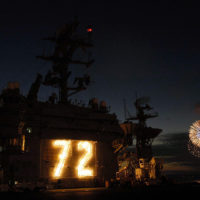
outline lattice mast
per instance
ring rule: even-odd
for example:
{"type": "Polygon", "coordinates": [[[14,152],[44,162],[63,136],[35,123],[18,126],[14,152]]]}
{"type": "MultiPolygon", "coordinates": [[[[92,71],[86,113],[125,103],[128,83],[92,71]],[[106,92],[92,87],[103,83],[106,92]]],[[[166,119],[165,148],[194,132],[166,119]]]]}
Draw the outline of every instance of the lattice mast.
{"type": "Polygon", "coordinates": [[[36,56],[39,58],[48,61],[52,62],[52,69],[48,71],[45,77],[43,84],[47,86],[51,86],[59,89],[59,103],[68,103],[68,97],[73,95],[83,90],[85,90],[90,83],[90,75],[85,74],[81,77],[75,77],[72,84],[68,83],[72,72],[68,69],[71,64],[76,64],[81,65],[86,68],[90,67],[94,60],[88,56],[86,60],[76,59],[75,54],[80,51],[83,53],[88,53],[88,48],[92,47],[91,39],[92,29],[87,27],[87,35],[81,35],[78,31],[79,23],[76,19],[72,23],[68,23],[58,30],[54,36],[43,39],[50,41],[54,43],[54,50],[52,55],[48,55],[36,56]]]}
{"type": "Polygon", "coordinates": [[[151,107],[150,107],[148,103],[149,99],[148,97],[143,97],[141,98],[137,98],[135,102],[134,103],[136,110],[136,116],[131,116],[126,120],[137,120],[138,122],[135,129],[134,134],[136,138],[136,149],[138,158],[145,158],[150,159],[152,156],[152,145],[153,139],[159,135],[162,130],[161,129],[148,127],[146,123],[147,119],[152,118],[158,117],[158,113],[154,112],[150,112],[154,109],[151,107]]]}

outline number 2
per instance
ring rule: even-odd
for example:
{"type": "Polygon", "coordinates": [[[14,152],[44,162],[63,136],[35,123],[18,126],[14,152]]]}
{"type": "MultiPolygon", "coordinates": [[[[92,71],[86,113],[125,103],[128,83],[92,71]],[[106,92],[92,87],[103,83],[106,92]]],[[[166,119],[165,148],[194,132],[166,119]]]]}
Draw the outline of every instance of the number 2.
{"type": "Polygon", "coordinates": [[[85,150],[86,152],[82,157],[79,162],[77,169],[78,169],[78,175],[79,177],[88,176],[93,176],[93,170],[88,168],[85,168],[85,167],[87,163],[92,157],[92,144],[90,142],[84,141],[82,141],[78,143],[78,148],[79,152],[81,150],[85,150]]]}

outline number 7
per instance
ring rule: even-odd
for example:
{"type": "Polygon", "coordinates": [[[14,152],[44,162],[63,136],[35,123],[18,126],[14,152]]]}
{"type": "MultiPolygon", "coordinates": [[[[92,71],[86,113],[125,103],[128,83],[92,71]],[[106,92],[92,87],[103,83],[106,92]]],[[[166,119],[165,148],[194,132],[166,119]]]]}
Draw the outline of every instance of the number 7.
{"type": "Polygon", "coordinates": [[[55,168],[54,171],[54,177],[60,177],[61,173],[62,175],[63,168],[65,164],[66,159],[67,159],[71,143],[71,141],[67,140],[55,140],[53,143],[54,146],[57,146],[62,147],[62,150],[60,154],[59,155],[59,162],[55,168]]]}

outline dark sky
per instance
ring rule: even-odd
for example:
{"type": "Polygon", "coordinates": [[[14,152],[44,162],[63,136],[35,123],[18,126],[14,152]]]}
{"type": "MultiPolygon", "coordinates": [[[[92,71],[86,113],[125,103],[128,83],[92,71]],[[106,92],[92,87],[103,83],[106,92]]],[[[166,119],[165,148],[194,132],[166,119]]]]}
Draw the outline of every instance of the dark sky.
{"type": "MultiPolygon", "coordinates": [[[[74,18],[74,16],[78,16],[83,28],[92,23],[94,30],[93,38],[95,46],[93,50],[93,55],[95,62],[90,71],[94,84],[86,91],[76,97],[86,101],[90,98],[95,96],[101,100],[105,100],[112,108],[112,112],[115,112],[120,120],[124,120],[123,107],[122,99],[126,98],[128,108],[129,112],[134,113],[133,103],[136,90],[139,95],[151,96],[151,102],[155,109],[161,116],[157,119],[153,119],[149,124],[153,126],[163,128],[165,133],[183,132],[187,131],[191,123],[200,117],[194,110],[195,104],[200,102],[199,94],[200,88],[199,71],[200,73],[200,53],[199,49],[200,41],[200,6],[192,1],[169,1],[165,0],[159,1],[107,1],[99,0],[87,1],[88,0],[72,1],[61,0],[53,1],[48,0],[36,1],[27,0],[11,1],[0,1],[0,89],[5,88],[7,81],[20,81],[22,93],[26,94],[31,84],[34,80],[37,72],[44,74],[51,68],[50,64],[36,59],[35,56],[41,54],[43,50],[48,44],[40,39],[43,37],[53,35],[56,29],[74,18]]],[[[40,92],[40,99],[45,100],[53,89],[45,90],[43,87],[40,92]]]]}

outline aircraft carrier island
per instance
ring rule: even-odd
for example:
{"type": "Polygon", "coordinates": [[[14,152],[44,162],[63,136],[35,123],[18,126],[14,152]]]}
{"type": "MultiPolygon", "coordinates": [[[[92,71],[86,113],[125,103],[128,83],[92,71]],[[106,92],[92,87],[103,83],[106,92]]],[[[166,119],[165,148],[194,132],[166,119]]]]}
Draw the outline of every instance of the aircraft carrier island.
{"type": "Polygon", "coordinates": [[[104,185],[105,181],[115,177],[117,169],[117,162],[116,155],[112,146],[112,141],[123,134],[115,114],[109,114],[109,109],[104,101],[99,101],[95,98],[90,99],[87,105],[71,100],[71,96],[86,89],[90,82],[90,77],[87,72],[82,76],[74,76],[72,81],[71,75],[73,67],[78,64],[85,70],[91,66],[93,62],[89,51],[87,59],[83,60],[77,59],[74,55],[76,51],[86,51],[93,46],[91,40],[92,29],[89,26],[83,34],[78,34],[79,24],[76,19],[71,23],[67,24],[60,29],[51,37],[44,38],[54,43],[54,51],[52,55],[43,54],[37,58],[52,62],[52,68],[44,77],[38,73],[27,95],[20,94],[20,87],[18,82],[9,82],[7,87],[0,93],[0,162],[1,166],[0,175],[1,182],[12,184],[23,182],[38,182],[57,184],[57,187],[83,187],[100,186],[104,185]],[[44,102],[38,101],[38,94],[41,85],[57,88],[58,94],[54,93],[44,102]]]}
{"type": "Polygon", "coordinates": [[[92,65],[94,61],[91,57],[91,53],[89,49],[93,46],[92,41],[92,28],[88,27],[83,35],[79,33],[79,24],[76,19],[71,23],[67,24],[60,29],[52,36],[43,39],[54,43],[54,51],[50,55],[45,53],[37,58],[44,60],[52,64],[52,68],[48,71],[44,77],[40,74],[37,75],[29,90],[27,95],[22,95],[20,91],[20,86],[18,82],[9,82],[6,88],[1,91],[0,98],[0,181],[11,186],[25,184],[25,189],[29,183],[33,184],[41,183],[45,186],[50,185],[54,188],[63,188],[84,187],[109,186],[116,183],[123,184],[128,184],[133,186],[139,183],[150,183],[152,179],[154,183],[161,177],[162,165],[160,161],[153,157],[151,146],[154,138],[157,137],[162,130],[145,126],[147,118],[157,117],[157,114],[147,113],[152,109],[143,98],[136,99],[135,104],[137,115],[129,118],[127,122],[120,124],[115,114],[110,114],[109,109],[105,101],[100,101],[96,98],[91,98],[86,105],[70,97],[87,89],[91,82],[90,76],[88,75],[87,70],[92,65]],[[40,101],[38,95],[42,85],[55,88],[57,92],[53,92],[44,102],[40,101]],[[78,64],[84,71],[84,76],[77,76],[72,73],[78,64]],[[76,52],[88,52],[87,58],[78,59],[76,52]],[[127,149],[133,145],[133,140],[136,140],[136,151],[128,152],[127,149]],[[133,123],[132,120],[138,120],[138,123],[133,123]]]}

